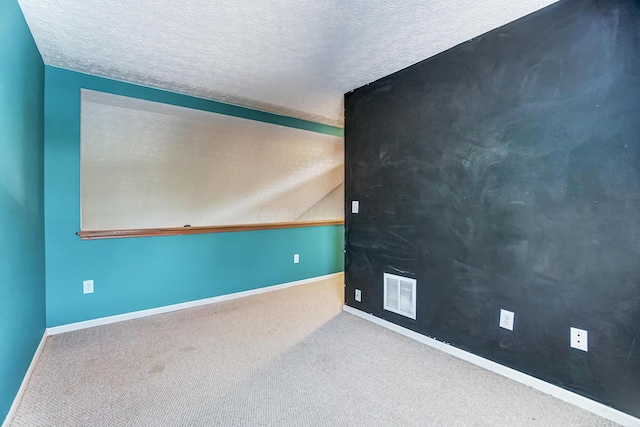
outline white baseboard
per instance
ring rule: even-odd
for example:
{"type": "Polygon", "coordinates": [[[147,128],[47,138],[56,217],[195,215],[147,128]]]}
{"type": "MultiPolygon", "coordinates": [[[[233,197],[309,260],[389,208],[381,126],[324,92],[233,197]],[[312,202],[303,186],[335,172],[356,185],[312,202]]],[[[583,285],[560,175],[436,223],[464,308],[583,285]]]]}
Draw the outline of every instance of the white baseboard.
{"type": "Polygon", "coordinates": [[[348,313],[352,314],[444,352],[520,383],[526,385],[595,414],[624,426],[635,427],[640,426],[640,419],[575,393],[513,369],[444,343],[405,328],[352,307],[344,305],[343,310],[348,313]]]}
{"type": "Polygon", "coordinates": [[[344,273],[341,272],[280,284],[229,294],[197,300],[149,309],[89,320],[47,328],[47,335],[54,335],[94,327],[161,314],[205,305],[231,300],[278,290],[286,288],[328,279],[335,278],[344,273]]]}
{"type": "Polygon", "coordinates": [[[47,335],[47,331],[45,330],[42,338],[34,354],[31,362],[28,369],[25,374],[22,382],[6,417],[3,423],[2,422],[2,427],[9,427],[10,424],[16,412],[26,388],[33,371],[43,349],[46,341],[47,335]]]}

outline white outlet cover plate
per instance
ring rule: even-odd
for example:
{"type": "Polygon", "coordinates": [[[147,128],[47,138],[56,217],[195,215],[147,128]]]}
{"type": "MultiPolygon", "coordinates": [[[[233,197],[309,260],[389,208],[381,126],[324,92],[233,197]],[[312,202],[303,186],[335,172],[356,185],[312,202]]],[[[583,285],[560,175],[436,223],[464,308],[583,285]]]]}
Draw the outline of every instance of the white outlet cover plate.
{"type": "Polygon", "coordinates": [[[356,289],[355,292],[355,299],[357,302],[361,302],[361,291],[360,289],[356,289]]]}
{"type": "Polygon", "coordinates": [[[570,336],[571,338],[570,343],[571,347],[587,352],[588,350],[588,334],[587,330],[577,329],[579,328],[570,327],[570,336]]]}
{"type": "Polygon", "coordinates": [[[355,214],[359,213],[359,201],[352,201],[352,213],[355,214]]]}
{"type": "Polygon", "coordinates": [[[509,311],[507,310],[501,309],[500,314],[500,319],[499,326],[503,328],[508,330],[513,331],[514,319],[515,315],[514,312],[509,311]]]}
{"type": "Polygon", "coordinates": [[[299,263],[299,254],[294,254],[294,261],[292,262],[296,263],[299,263]]]}
{"type": "Polygon", "coordinates": [[[86,294],[93,293],[94,291],[94,281],[92,280],[87,280],[83,281],[83,293],[86,294]]]}

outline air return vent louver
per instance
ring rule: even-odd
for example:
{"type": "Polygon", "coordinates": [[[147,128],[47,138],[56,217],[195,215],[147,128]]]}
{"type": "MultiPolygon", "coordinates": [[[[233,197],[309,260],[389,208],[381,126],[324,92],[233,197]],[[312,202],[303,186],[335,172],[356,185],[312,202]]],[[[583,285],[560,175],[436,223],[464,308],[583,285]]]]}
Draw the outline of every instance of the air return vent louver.
{"type": "Polygon", "coordinates": [[[416,320],[416,280],[410,278],[384,273],[384,309],[410,318],[416,320]]]}

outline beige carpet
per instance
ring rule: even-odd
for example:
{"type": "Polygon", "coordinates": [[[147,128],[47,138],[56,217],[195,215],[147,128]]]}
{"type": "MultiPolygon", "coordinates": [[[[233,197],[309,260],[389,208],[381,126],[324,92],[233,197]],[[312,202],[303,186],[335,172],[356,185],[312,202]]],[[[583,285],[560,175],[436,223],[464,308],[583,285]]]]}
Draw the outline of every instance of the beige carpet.
{"type": "Polygon", "coordinates": [[[66,426],[470,426],[610,426],[615,424],[551,397],[416,342],[342,311],[342,278],[328,280],[228,302],[49,337],[11,427],[66,426]]]}

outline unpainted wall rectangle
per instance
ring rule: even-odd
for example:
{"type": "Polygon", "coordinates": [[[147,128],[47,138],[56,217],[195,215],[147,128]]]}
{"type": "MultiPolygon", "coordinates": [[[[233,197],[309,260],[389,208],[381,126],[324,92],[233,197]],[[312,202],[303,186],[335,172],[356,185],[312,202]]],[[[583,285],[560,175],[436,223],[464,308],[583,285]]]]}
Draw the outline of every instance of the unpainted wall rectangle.
{"type": "Polygon", "coordinates": [[[88,90],[83,90],[81,112],[81,178],[82,230],[106,230],[196,226],[212,226],[285,222],[295,222],[305,215],[316,220],[342,219],[342,193],[339,198],[326,198],[337,188],[341,189],[344,177],[343,163],[344,155],[342,137],[196,109],[88,90]]]}

